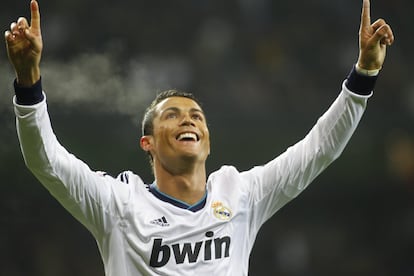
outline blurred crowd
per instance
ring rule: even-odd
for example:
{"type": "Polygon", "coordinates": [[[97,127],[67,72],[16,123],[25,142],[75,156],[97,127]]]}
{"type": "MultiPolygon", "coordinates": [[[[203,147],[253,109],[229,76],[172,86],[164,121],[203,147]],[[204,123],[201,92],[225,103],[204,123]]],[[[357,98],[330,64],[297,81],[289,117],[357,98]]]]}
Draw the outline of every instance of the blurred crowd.
{"type": "MultiPolygon", "coordinates": [[[[59,139],[66,147],[96,170],[103,170],[115,175],[123,170],[133,170],[150,183],[152,176],[146,157],[139,149],[140,120],[145,108],[159,91],[172,88],[193,92],[204,104],[212,138],[212,153],[207,166],[211,172],[226,163],[244,170],[266,162],[303,137],[336,96],[358,56],[358,32],[361,4],[360,0],[273,1],[269,0],[187,1],[183,0],[165,1],[94,1],[63,0],[59,1],[40,1],[44,45],[42,75],[55,131],[59,139]]],[[[374,93],[361,124],[342,157],[323,173],[305,192],[282,209],[261,230],[251,258],[250,275],[307,276],[343,275],[392,276],[414,275],[413,252],[414,246],[414,82],[412,67],[414,39],[412,35],[414,2],[407,0],[371,0],[372,18],[384,17],[393,28],[396,42],[390,49],[374,93]]],[[[0,178],[0,275],[64,276],[69,275],[103,275],[103,267],[93,237],[59,205],[25,168],[15,133],[13,109],[11,103],[13,74],[4,49],[0,54],[0,178]]],[[[0,22],[4,30],[19,16],[29,16],[29,1],[4,0],[0,12],[0,22]]]]}

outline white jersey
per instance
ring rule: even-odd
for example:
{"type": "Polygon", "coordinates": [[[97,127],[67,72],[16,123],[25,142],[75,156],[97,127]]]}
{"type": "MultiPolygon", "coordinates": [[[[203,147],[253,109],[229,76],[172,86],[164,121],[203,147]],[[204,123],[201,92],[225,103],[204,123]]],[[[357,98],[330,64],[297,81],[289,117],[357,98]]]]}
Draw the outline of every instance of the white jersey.
{"type": "Polygon", "coordinates": [[[330,108],[318,121],[305,138],[289,148],[279,156],[265,165],[256,167],[241,173],[231,166],[224,166],[208,177],[206,197],[193,206],[188,206],[158,191],[155,184],[144,184],[140,177],[131,172],[124,172],[116,178],[92,170],[83,162],[68,152],[60,145],[53,132],[47,111],[46,100],[31,106],[15,105],[18,134],[26,164],[39,180],[62,205],[92,233],[96,240],[104,263],[106,275],[112,276],[165,275],[247,275],[250,252],[260,227],[279,209],[298,194],[341,153],[356,127],[363,113],[369,96],[363,96],[352,93],[343,85],[342,91],[330,108]]]}

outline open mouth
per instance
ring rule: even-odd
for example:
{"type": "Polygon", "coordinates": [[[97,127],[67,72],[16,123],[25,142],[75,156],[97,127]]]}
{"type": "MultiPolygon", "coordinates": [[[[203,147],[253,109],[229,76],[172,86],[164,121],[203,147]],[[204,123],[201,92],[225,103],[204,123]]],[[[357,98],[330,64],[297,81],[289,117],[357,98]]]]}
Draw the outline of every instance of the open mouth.
{"type": "Polygon", "coordinates": [[[181,141],[190,141],[195,142],[199,141],[199,136],[195,133],[189,132],[185,132],[180,134],[176,137],[176,140],[181,141]]]}

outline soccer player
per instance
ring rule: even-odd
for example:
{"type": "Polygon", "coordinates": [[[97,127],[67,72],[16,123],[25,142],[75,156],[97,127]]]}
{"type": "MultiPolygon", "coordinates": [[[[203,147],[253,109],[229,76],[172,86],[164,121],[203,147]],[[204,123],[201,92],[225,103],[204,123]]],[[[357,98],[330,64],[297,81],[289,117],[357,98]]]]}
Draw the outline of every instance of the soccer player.
{"type": "Polygon", "coordinates": [[[339,156],[357,126],[370,97],[386,54],[386,48],[393,43],[394,37],[390,27],[382,18],[371,24],[369,0],[363,0],[359,40],[360,50],[357,62],[344,82],[337,98],[306,136],[279,156],[264,165],[241,172],[231,166],[224,166],[207,176],[205,163],[210,151],[209,133],[204,112],[192,95],[176,91],[168,91],[161,94],[148,109],[143,120],[143,134],[139,144],[150,156],[155,178],[153,183],[145,184],[138,175],[128,171],[122,173],[116,178],[92,170],[83,162],[68,152],[58,141],[53,132],[47,110],[46,97],[41,85],[40,64],[42,49],[42,40],[39,7],[36,0],[31,1],[31,24],[24,18],[19,18],[5,34],[8,55],[16,73],[14,103],[18,134],[24,159],[28,167],[39,180],[62,205],[91,232],[96,240],[104,263],[106,276],[145,275],[247,275],[250,252],[259,229],[271,216],[308,186],[311,181],[339,156]]]}

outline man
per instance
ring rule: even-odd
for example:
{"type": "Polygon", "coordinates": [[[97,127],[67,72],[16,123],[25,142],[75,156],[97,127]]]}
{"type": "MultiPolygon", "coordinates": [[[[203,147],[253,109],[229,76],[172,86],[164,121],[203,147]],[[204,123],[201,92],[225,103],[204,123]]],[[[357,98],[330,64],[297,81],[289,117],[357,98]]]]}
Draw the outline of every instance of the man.
{"type": "Polygon", "coordinates": [[[210,151],[209,133],[203,110],[192,95],[175,91],[168,91],[161,94],[148,109],[143,121],[143,135],[140,140],[140,145],[150,156],[155,178],[154,182],[148,185],[132,172],[121,173],[117,179],[92,170],[84,163],[69,153],[58,142],[53,132],[47,112],[46,95],[42,90],[39,65],[42,51],[42,43],[39,8],[36,0],[31,1],[31,24],[24,18],[19,18],[5,34],[8,55],[16,73],[14,102],[18,135],[26,164],[38,179],[69,212],[88,228],[96,240],[104,263],[106,275],[247,275],[249,256],[256,236],[263,223],[285,204],[296,196],[341,153],[356,127],[364,111],[368,99],[371,95],[376,79],[385,59],[386,49],[394,40],[391,28],[381,19],[371,24],[369,0],[363,0],[360,30],[360,51],[357,63],[343,85],[338,97],[305,138],[268,163],[240,173],[233,166],[224,166],[207,177],[205,163],[210,151]]]}

